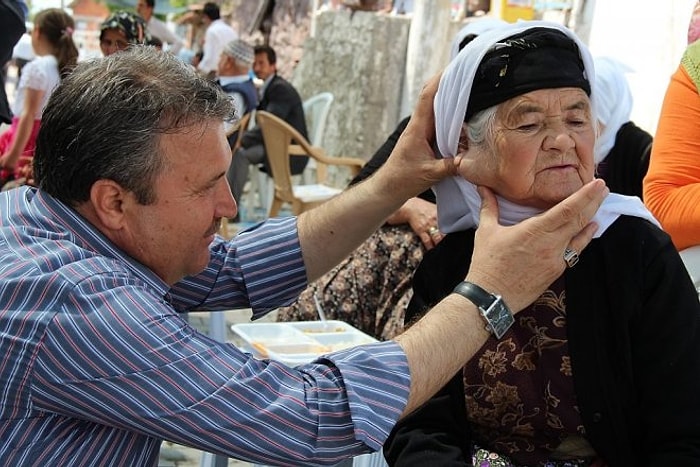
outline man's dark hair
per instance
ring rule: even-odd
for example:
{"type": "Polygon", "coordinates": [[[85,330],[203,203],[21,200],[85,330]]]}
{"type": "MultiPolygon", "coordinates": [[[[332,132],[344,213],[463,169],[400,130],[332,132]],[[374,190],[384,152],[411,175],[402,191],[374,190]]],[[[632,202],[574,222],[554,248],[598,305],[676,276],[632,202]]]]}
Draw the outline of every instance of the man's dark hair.
{"type": "Polygon", "coordinates": [[[262,54],[266,54],[268,61],[271,65],[276,64],[276,52],[271,46],[267,45],[259,45],[254,47],[254,55],[262,54]]]}
{"type": "Polygon", "coordinates": [[[145,0],[146,5],[150,7],[151,8],[155,8],[155,0],[145,0]]]}
{"type": "Polygon", "coordinates": [[[149,204],[155,201],[155,181],[168,164],[168,159],[160,147],[161,135],[189,132],[193,138],[201,137],[201,129],[195,134],[195,126],[209,122],[213,125],[234,117],[234,106],[228,96],[214,83],[198,75],[194,68],[174,56],[147,46],[133,46],[128,49],[104,58],[81,62],[53,93],[42,116],[42,123],[37,139],[34,161],[35,178],[39,188],[67,204],[74,206],[89,200],[91,188],[96,181],[103,179],[111,180],[133,193],[140,203],[149,204]]]}
{"type": "Polygon", "coordinates": [[[213,21],[215,20],[220,19],[220,10],[219,6],[215,3],[211,2],[206,2],[203,7],[203,14],[205,15],[213,21]]]}

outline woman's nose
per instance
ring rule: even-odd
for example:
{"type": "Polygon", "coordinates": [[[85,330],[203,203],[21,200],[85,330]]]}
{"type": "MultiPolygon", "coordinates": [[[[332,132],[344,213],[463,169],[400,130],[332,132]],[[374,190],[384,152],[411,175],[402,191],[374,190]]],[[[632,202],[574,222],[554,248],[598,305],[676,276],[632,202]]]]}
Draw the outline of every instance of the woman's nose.
{"type": "Polygon", "coordinates": [[[547,150],[554,149],[565,151],[575,146],[575,143],[570,132],[563,123],[549,126],[547,134],[543,142],[543,148],[547,150]]]}

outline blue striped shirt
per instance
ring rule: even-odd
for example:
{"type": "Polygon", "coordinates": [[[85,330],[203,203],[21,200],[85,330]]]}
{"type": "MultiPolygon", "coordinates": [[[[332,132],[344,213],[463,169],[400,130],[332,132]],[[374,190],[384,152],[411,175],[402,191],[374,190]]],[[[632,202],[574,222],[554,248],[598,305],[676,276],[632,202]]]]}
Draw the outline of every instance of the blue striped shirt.
{"type": "Polygon", "coordinates": [[[162,439],[253,462],[289,465],[338,462],[341,458],[379,449],[405,406],[408,397],[409,377],[406,356],[397,344],[389,342],[349,349],[293,369],[275,362],[257,360],[229,344],[217,342],[197,332],[184,321],[177,311],[252,307],[255,317],[292,300],[307,284],[294,218],[271,220],[226,242],[218,237],[211,246],[211,262],[205,271],[170,288],[149,270],[123,253],[73,210],[44,193],[23,187],[0,194],[0,457],[2,465],[25,466],[155,466],[162,439]]]}

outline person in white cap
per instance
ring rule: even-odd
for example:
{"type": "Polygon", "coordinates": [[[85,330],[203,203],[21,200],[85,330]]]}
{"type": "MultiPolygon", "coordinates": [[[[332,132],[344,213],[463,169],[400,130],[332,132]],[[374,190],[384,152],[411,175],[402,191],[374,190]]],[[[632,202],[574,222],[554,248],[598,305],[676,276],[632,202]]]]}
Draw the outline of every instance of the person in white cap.
{"type": "Polygon", "coordinates": [[[228,43],[224,48],[219,58],[218,69],[219,83],[223,90],[233,98],[237,114],[241,116],[256,108],[258,104],[258,96],[257,89],[249,73],[254,57],[253,47],[242,39],[237,39],[228,43]]]}

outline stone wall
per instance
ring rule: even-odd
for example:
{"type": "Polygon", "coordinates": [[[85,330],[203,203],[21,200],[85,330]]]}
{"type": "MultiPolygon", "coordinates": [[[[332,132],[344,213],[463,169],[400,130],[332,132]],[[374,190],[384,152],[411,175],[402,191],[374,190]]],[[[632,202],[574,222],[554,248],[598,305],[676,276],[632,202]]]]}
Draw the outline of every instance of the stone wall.
{"type": "Polygon", "coordinates": [[[323,146],[328,154],[369,158],[395,128],[398,122],[410,113],[425,80],[437,73],[448,63],[451,39],[465,23],[451,22],[443,14],[422,15],[423,21],[417,29],[414,16],[412,27],[410,18],[375,14],[370,12],[324,12],[316,16],[315,36],[306,39],[302,57],[293,74],[292,81],[304,98],[323,91],[332,92],[335,97],[324,136],[323,146]],[[433,26],[434,34],[426,30],[426,24],[433,26]]]}
{"type": "MultiPolygon", "coordinates": [[[[327,123],[322,145],[329,155],[359,157],[367,160],[393,131],[399,121],[409,113],[425,80],[440,70],[448,62],[450,40],[463,23],[449,21],[449,0],[415,0],[417,10],[424,9],[420,16],[421,21],[416,28],[416,14],[412,33],[411,19],[403,16],[382,15],[372,12],[341,10],[316,13],[313,19],[314,37],[310,36],[312,17],[310,0],[276,0],[272,15],[273,22],[269,41],[278,54],[278,73],[295,84],[303,99],[325,91],[333,93],[335,98],[327,123]]],[[[262,43],[264,39],[259,31],[249,32],[255,11],[246,0],[233,0],[231,24],[242,37],[254,44],[262,43]]]]}
{"type": "Polygon", "coordinates": [[[340,155],[367,158],[379,147],[393,130],[400,117],[400,103],[406,58],[406,47],[411,20],[366,12],[322,12],[316,19],[316,36],[306,38],[302,57],[294,72],[293,82],[304,98],[326,91],[332,92],[335,98],[330,112],[322,145],[330,155],[340,155]]]}

